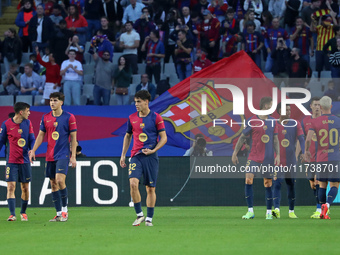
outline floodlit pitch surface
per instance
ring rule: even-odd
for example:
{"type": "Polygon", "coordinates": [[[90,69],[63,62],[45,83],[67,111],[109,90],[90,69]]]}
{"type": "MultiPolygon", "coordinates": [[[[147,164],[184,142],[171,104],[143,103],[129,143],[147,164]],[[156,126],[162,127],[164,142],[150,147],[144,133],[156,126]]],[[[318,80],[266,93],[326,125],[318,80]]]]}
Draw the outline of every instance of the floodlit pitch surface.
{"type": "MultiPolygon", "coordinates": [[[[331,208],[331,220],[309,219],[316,207],[297,207],[295,211],[299,219],[288,219],[288,207],[281,207],[281,219],[265,220],[265,207],[255,207],[255,220],[242,220],[241,216],[246,213],[246,207],[160,207],[155,209],[154,227],[147,227],[143,224],[137,228],[132,226],[135,216],[133,208],[123,207],[84,207],[70,208],[69,222],[48,222],[54,215],[54,208],[28,208],[29,222],[21,222],[19,216],[17,222],[7,222],[6,220],[9,215],[8,208],[0,208],[0,240],[1,254],[96,254],[172,254],[176,255],[187,254],[303,254],[334,254],[339,251],[340,219],[340,207],[335,206],[331,208]]],[[[146,208],[142,209],[146,212],[146,208]]]]}

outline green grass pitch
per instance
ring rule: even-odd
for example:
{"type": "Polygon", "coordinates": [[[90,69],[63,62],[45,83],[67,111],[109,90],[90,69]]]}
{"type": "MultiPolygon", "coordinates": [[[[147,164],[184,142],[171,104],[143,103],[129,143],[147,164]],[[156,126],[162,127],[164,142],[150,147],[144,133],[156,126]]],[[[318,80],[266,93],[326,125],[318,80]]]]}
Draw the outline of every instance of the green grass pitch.
{"type": "MultiPolygon", "coordinates": [[[[77,255],[96,254],[172,254],[176,255],[187,254],[243,254],[247,255],[258,254],[290,254],[335,254],[339,253],[340,223],[340,207],[335,206],[331,208],[331,220],[309,219],[316,207],[296,207],[295,211],[299,219],[288,219],[288,207],[281,207],[281,219],[265,220],[265,207],[255,207],[255,220],[242,220],[241,216],[246,213],[246,207],[155,207],[154,227],[147,227],[143,224],[137,228],[132,226],[135,216],[133,208],[123,207],[83,207],[69,208],[69,222],[48,222],[54,215],[54,208],[28,208],[29,222],[23,222],[19,221],[13,222],[6,222],[9,212],[7,208],[0,208],[0,240],[1,254],[45,254],[77,255]]],[[[17,207],[17,213],[21,210],[17,207]]],[[[145,213],[147,208],[143,208],[145,213]]]]}

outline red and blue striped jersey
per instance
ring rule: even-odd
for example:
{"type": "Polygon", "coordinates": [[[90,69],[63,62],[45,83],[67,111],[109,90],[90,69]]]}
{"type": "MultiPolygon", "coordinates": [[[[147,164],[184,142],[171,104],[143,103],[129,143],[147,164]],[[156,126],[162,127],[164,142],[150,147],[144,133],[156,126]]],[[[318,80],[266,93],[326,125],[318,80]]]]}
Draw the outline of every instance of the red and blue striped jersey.
{"type": "MultiPolygon", "coordinates": [[[[313,135],[311,144],[309,150],[311,154],[311,162],[315,162],[316,161],[317,143],[317,138],[315,132],[313,135]]],[[[308,116],[306,116],[302,121],[302,128],[304,132],[305,136],[307,136],[308,132],[312,125],[312,121],[314,120],[312,117],[312,115],[308,116]]]]}
{"type": "Polygon", "coordinates": [[[288,48],[289,46],[289,38],[288,34],[285,29],[281,28],[276,29],[270,28],[267,31],[266,35],[265,44],[266,48],[268,48],[268,46],[271,50],[272,51],[276,48],[277,44],[277,41],[279,37],[283,37],[284,40],[286,40],[286,44],[288,48]]]}
{"type": "Polygon", "coordinates": [[[263,38],[261,34],[260,33],[255,31],[253,34],[246,32],[243,35],[243,40],[245,44],[245,51],[248,52],[246,53],[251,52],[259,47],[260,43],[263,42],[263,38]]]}
{"type": "Polygon", "coordinates": [[[28,151],[34,147],[35,140],[32,123],[28,119],[23,120],[19,125],[15,123],[12,118],[10,118],[2,123],[0,131],[0,151],[3,145],[7,146],[6,147],[6,159],[7,163],[22,164],[29,163],[28,151]]]}
{"type": "Polygon", "coordinates": [[[47,143],[48,141],[46,156],[46,161],[55,161],[61,159],[66,159],[70,157],[70,146],[69,137],[71,133],[77,131],[77,128],[75,116],[73,114],[63,111],[61,115],[57,117],[53,116],[52,112],[43,115],[40,125],[40,130],[47,134],[47,143]]]}
{"type": "Polygon", "coordinates": [[[250,137],[251,144],[250,145],[251,149],[249,154],[248,159],[254,161],[258,163],[265,163],[274,164],[274,135],[278,135],[278,127],[277,123],[274,118],[269,116],[267,120],[261,120],[258,116],[254,115],[247,120],[248,126],[243,130],[243,134],[250,137]]]}
{"type": "Polygon", "coordinates": [[[285,166],[296,165],[296,158],[295,154],[296,150],[296,142],[298,138],[301,145],[303,153],[304,151],[304,143],[305,143],[303,130],[301,124],[297,121],[295,122],[291,120],[290,120],[283,126],[278,120],[278,137],[280,144],[280,165],[285,166]],[[294,126],[296,122],[297,122],[297,126],[294,126]]]}
{"type": "Polygon", "coordinates": [[[339,146],[339,140],[340,120],[337,116],[330,114],[325,114],[313,120],[311,125],[310,130],[312,130],[316,133],[318,145],[317,156],[316,161],[319,162],[335,161],[339,161],[340,157],[339,146]]]}
{"type": "MultiPolygon", "coordinates": [[[[294,41],[294,47],[295,47],[301,50],[300,51],[301,55],[309,55],[310,43],[311,37],[312,39],[312,34],[309,28],[305,26],[304,26],[294,41]]],[[[292,33],[293,34],[295,33],[296,29],[296,27],[294,27],[292,33]]]]}
{"type": "Polygon", "coordinates": [[[165,127],[164,122],[161,116],[157,113],[150,111],[146,117],[139,117],[139,113],[137,112],[130,115],[127,124],[127,133],[132,134],[134,139],[133,142],[133,147],[131,151],[131,158],[135,155],[140,153],[142,149],[146,148],[150,149],[154,149],[158,142],[158,136],[159,132],[164,131],[165,127]]]}

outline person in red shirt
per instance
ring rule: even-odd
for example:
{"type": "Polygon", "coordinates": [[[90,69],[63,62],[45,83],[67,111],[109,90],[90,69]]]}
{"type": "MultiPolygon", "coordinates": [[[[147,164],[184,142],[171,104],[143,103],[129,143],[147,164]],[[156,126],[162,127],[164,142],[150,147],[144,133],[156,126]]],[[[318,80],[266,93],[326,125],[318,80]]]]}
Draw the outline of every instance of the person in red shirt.
{"type": "Polygon", "coordinates": [[[208,57],[214,62],[218,60],[218,54],[220,46],[219,44],[220,38],[219,31],[220,27],[220,23],[218,19],[214,18],[209,10],[204,10],[203,12],[204,20],[202,21],[201,40],[201,47],[205,48],[208,52],[208,57]]]}
{"type": "Polygon", "coordinates": [[[199,49],[201,50],[197,50],[196,56],[197,58],[193,65],[193,73],[194,73],[198,72],[207,67],[213,64],[212,63],[208,58],[207,60],[206,51],[203,49],[199,49]]]}
{"type": "Polygon", "coordinates": [[[86,42],[86,36],[88,25],[87,21],[86,20],[83,16],[79,14],[78,9],[76,5],[70,5],[69,8],[69,16],[65,18],[65,20],[67,24],[67,28],[79,37],[79,40],[80,44],[84,46],[86,42]]]}
{"type": "Polygon", "coordinates": [[[56,63],[52,52],[49,55],[49,62],[44,62],[41,57],[39,52],[39,48],[37,46],[35,49],[37,57],[37,61],[38,61],[40,65],[44,66],[46,69],[46,80],[44,90],[43,99],[45,99],[45,105],[49,105],[50,100],[49,97],[51,93],[60,91],[62,77],[60,75],[60,66],[56,63]]]}

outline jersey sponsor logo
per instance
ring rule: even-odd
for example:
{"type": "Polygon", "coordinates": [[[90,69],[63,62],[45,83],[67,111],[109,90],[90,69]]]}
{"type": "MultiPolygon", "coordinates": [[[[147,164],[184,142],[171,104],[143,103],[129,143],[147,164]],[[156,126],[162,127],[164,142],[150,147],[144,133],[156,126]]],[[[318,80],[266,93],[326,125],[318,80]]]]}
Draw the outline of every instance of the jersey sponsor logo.
{"type": "Polygon", "coordinates": [[[25,139],[21,138],[20,138],[17,143],[19,147],[23,147],[27,144],[26,143],[25,139]]]}
{"type": "Polygon", "coordinates": [[[261,141],[264,143],[268,143],[270,141],[270,137],[268,135],[264,135],[261,137],[261,141]]]}
{"type": "Polygon", "coordinates": [[[58,125],[58,122],[54,122],[53,125],[55,127],[59,126],[58,125]]]}
{"type": "Polygon", "coordinates": [[[52,134],[52,139],[54,140],[58,140],[59,138],[59,133],[56,131],[55,130],[52,134]]]}
{"type": "Polygon", "coordinates": [[[18,129],[18,133],[21,134],[23,133],[23,130],[22,129],[18,129]]]}
{"type": "Polygon", "coordinates": [[[288,139],[283,139],[281,142],[282,147],[286,148],[287,147],[288,147],[290,143],[288,139]]]}
{"type": "Polygon", "coordinates": [[[139,136],[139,140],[142,142],[146,142],[148,139],[148,138],[147,134],[143,133],[142,132],[139,136]]]}
{"type": "Polygon", "coordinates": [[[140,123],[140,127],[142,130],[145,126],[145,123],[140,123]]]}

